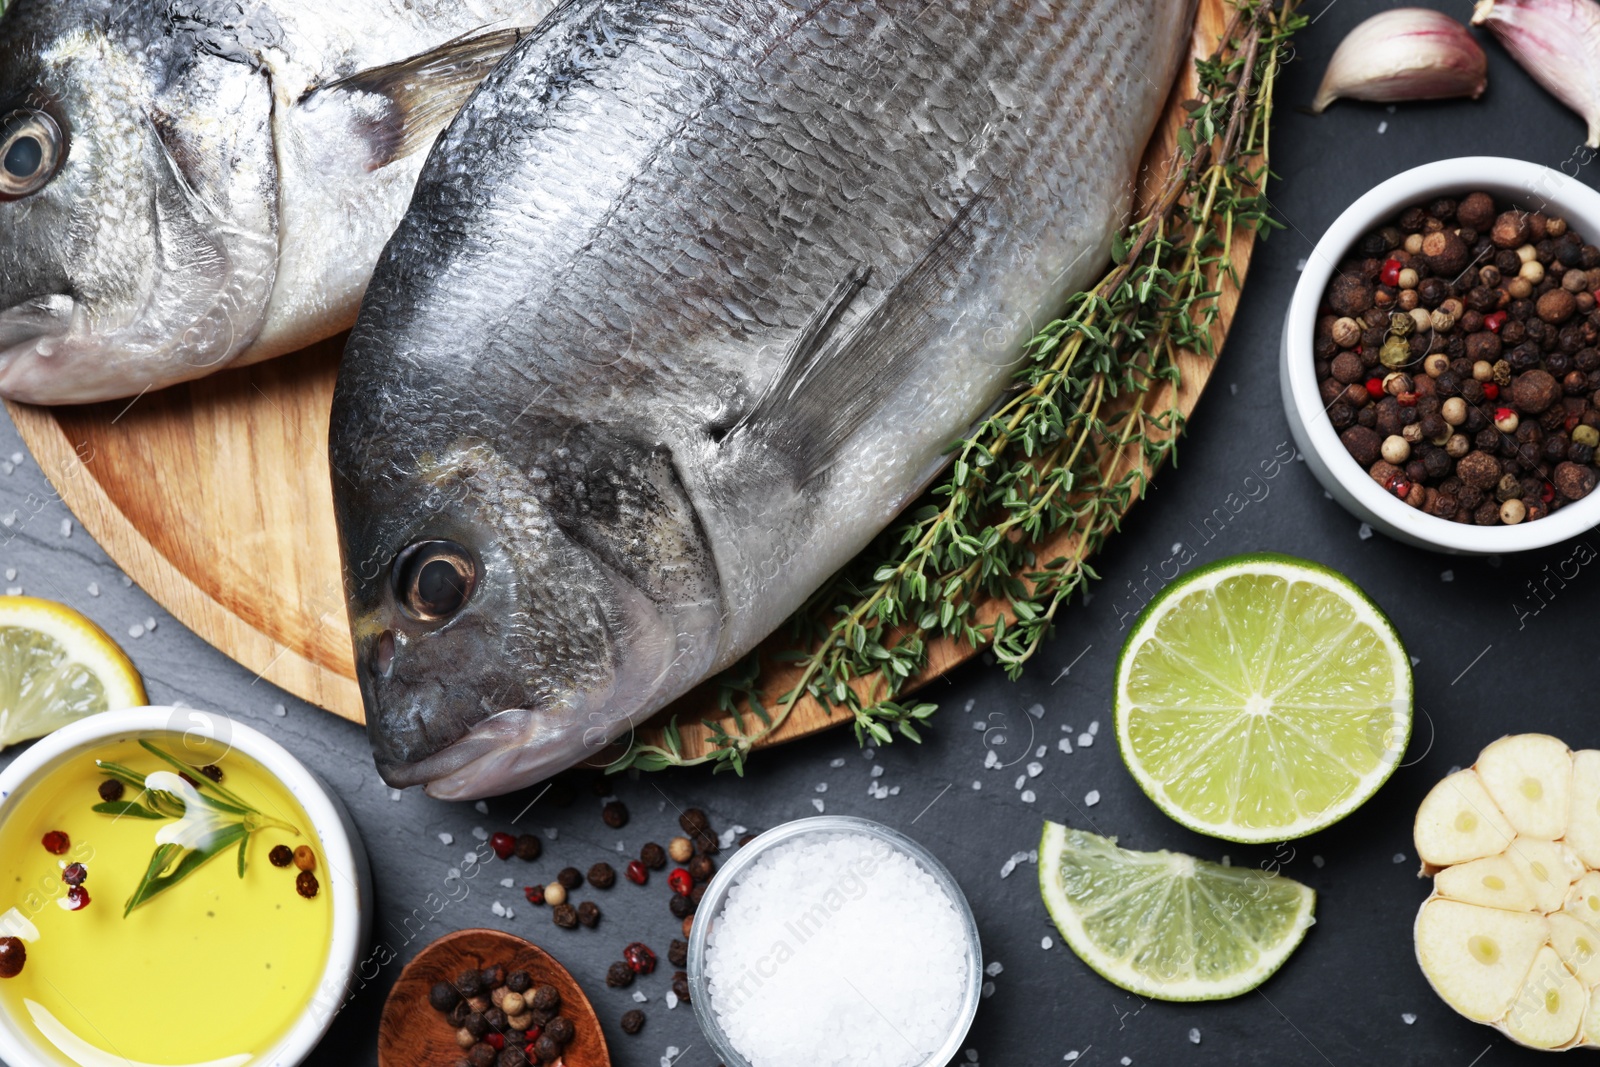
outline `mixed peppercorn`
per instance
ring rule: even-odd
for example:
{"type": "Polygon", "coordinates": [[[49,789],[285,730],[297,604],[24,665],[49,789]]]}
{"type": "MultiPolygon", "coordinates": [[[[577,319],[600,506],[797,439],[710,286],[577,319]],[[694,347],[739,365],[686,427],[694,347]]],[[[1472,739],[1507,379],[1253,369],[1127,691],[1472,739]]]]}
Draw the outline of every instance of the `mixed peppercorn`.
{"type": "Polygon", "coordinates": [[[456,1030],[456,1040],[463,1053],[456,1067],[527,1067],[531,1064],[557,1063],[577,1034],[573,1022],[561,1014],[560,992],[551,984],[537,984],[527,970],[507,971],[501,965],[462,972],[454,981],[439,981],[430,988],[429,1002],[456,1030]]]}
{"type": "Polygon", "coordinates": [[[1474,192],[1460,199],[1442,198],[1406,210],[1395,221],[1359,241],[1328,286],[1314,341],[1316,372],[1328,417],[1347,451],[1382,488],[1416,509],[1445,520],[1482,525],[1515,524],[1540,518],[1591,493],[1600,479],[1595,460],[1600,441],[1600,248],[1587,243],[1561,219],[1496,203],[1488,193],[1474,192]]]}

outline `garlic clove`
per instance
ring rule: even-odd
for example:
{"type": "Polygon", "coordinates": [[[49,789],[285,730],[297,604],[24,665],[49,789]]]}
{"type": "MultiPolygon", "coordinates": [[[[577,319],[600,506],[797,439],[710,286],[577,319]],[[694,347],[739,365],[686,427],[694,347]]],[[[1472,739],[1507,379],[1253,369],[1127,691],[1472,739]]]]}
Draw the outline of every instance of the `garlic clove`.
{"type": "Polygon", "coordinates": [[[1383,103],[1481,96],[1487,85],[1487,58],[1467,27],[1440,12],[1419,8],[1397,8],[1379,14],[1358,25],[1336,49],[1312,108],[1320,114],[1335,99],[1344,98],[1383,103]]]}
{"type": "Polygon", "coordinates": [[[1600,147],[1600,5],[1593,0],[1478,0],[1472,21],[1474,25],[1485,25],[1538,83],[1585,119],[1588,126],[1588,147],[1600,147]]]}

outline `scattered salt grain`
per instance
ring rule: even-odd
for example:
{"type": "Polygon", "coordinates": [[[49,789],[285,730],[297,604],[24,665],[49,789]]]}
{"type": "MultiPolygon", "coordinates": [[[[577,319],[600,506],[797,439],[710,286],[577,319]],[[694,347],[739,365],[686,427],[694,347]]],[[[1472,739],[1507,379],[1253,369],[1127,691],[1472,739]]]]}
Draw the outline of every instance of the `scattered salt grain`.
{"type": "Polygon", "coordinates": [[[1021,802],[1031,804],[1035,802],[1037,798],[1034,790],[1024,790],[1020,795],[1021,802]]]}
{"type": "Polygon", "coordinates": [[[447,832],[442,832],[437,835],[441,843],[446,846],[450,846],[454,843],[454,839],[453,835],[447,832]]]}
{"type": "Polygon", "coordinates": [[[1441,582],[1453,582],[1454,578],[1453,570],[1446,570],[1441,573],[1440,578],[1441,582]]]}
{"type": "Polygon", "coordinates": [[[673,991],[669,990],[665,993],[664,999],[668,1010],[674,1010],[678,1005],[679,1001],[677,996],[673,991]]]}
{"type": "Polygon", "coordinates": [[[1087,806],[1093,806],[1098,804],[1101,798],[1099,790],[1091,790],[1085,796],[1084,801],[1087,806]]]}
{"type": "Polygon", "coordinates": [[[971,787],[973,791],[977,791],[981,790],[982,786],[981,782],[978,780],[973,780],[971,787]]]}
{"type": "Polygon", "coordinates": [[[1063,1061],[1069,1062],[1077,1060],[1079,1057],[1079,1052],[1074,1050],[1066,1053],[1063,1057],[1063,1061]]]}
{"type": "Polygon", "coordinates": [[[1047,755],[1048,749],[1048,745],[1041,745],[1036,749],[1035,756],[1036,759],[1042,759],[1047,755]]]}
{"type": "Polygon", "coordinates": [[[499,884],[504,888],[515,888],[515,880],[511,878],[504,878],[506,879],[501,879],[499,884]]]}
{"type": "Polygon", "coordinates": [[[1014,785],[1014,789],[1018,790],[1022,789],[1027,780],[1027,774],[1022,774],[1017,777],[1014,785]]]}
{"type": "Polygon", "coordinates": [[[488,832],[482,827],[474,827],[471,832],[472,836],[479,841],[487,841],[489,837],[488,832]]]}
{"type": "Polygon", "coordinates": [[[19,451],[11,453],[10,462],[15,466],[19,466],[23,463],[25,458],[23,453],[19,451]]]}
{"type": "Polygon", "coordinates": [[[863,759],[871,760],[875,758],[876,752],[874,748],[865,748],[862,752],[863,759]]]}
{"type": "Polygon", "coordinates": [[[1323,868],[1325,864],[1324,858],[1320,855],[1313,855],[1312,860],[1313,866],[1319,869],[1323,868]]]}
{"type": "Polygon", "coordinates": [[[1416,1022],[1417,1016],[1413,1013],[1407,1012],[1401,1014],[1402,1021],[1407,1025],[1412,1025],[1416,1022]]]}
{"type": "Polygon", "coordinates": [[[476,865],[478,858],[476,851],[472,851],[464,854],[462,861],[464,865],[469,866],[476,865]]]}
{"type": "Polygon", "coordinates": [[[980,732],[986,732],[988,728],[986,722],[980,719],[973,722],[973,728],[980,732]]]}
{"type": "Polygon", "coordinates": [[[821,783],[817,783],[814,788],[816,793],[826,793],[828,788],[827,783],[823,782],[821,783]]]}
{"type": "Polygon", "coordinates": [[[975,699],[968,699],[964,706],[964,712],[969,713],[972,711],[975,705],[975,699]]]}
{"type": "Polygon", "coordinates": [[[837,757],[830,761],[830,767],[835,768],[835,769],[844,767],[846,764],[846,760],[842,757],[837,757]]]}
{"type": "Polygon", "coordinates": [[[489,810],[486,801],[480,800],[473,805],[476,811],[481,814],[487,815],[489,810]]]}
{"type": "Polygon", "coordinates": [[[982,983],[981,990],[981,997],[986,1000],[993,995],[996,989],[995,983],[991,981],[982,983]]]}
{"type": "Polygon", "coordinates": [[[286,706],[280,703],[273,706],[273,714],[278,717],[285,717],[287,713],[286,706]]]}
{"type": "Polygon", "coordinates": [[[1091,735],[1097,735],[1099,730],[1100,723],[1096,720],[1090,723],[1088,731],[1091,735]]]}
{"type": "Polygon", "coordinates": [[[445,881],[460,880],[462,877],[462,873],[460,869],[452,867],[447,870],[445,881]]]}
{"type": "Polygon", "coordinates": [[[7,568],[5,572],[5,577],[7,581],[14,581],[18,573],[15,568],[7,568]]]}
{"type": "Polygon", "coordinates": [[[69,539],[73,531],[73,522],[69,519],[63,519],[60,524],[61,536],[69,539]]]}
{"type": "Polygon", "coordinates": [[[1387,132],[1388,124],[1387,119],[1383,121],[1381,121],[1377,129],[1377,133],[1381,135],[1387,132]]]}
{"type": "Polygon", "coordinates": [[[1077,744],[1079,748],[1086,748],[1092,746],[1095,739],[1093,734],[1085,732],[1080,734],[1077,740],[1077,744]]]}
{"type": "Polygon", "coordinates": [[[18,586],[12,586],[6,588],[6,595],[13,596],[18,596],[23,595],[24,591],[22,587],[18,586]]]}
{"type": "Polygon", "coordinates": [[[1000,872],[1000,877],[1003,879],[1008,877],[1014,871],[1018,864],[1028,860],[1028,853],[1024,852],[1019,852],[1012,855],[1002,866],[1000,872]]]}
{"type": "Polygon", "coordinates": [[[875,763],[872,768],[870,774],[871,778],[876,778],[881,777],[885,771],[884,765],[875,763]]]}
{"type": "Polygon", "coordinates": [[[1027,774],[1030,778],[1039,776],[1043,770],[1043,764],[1035,761],[1029,763],[1026,767],[1027,774]]]}
{"type": "Polygon", "coordinates": [[[813,806],[818,813],[823,813],[825,810],[825,804],[823,800],[819,798],[813,798],[811,802],[813,806]]]}
{"type": "Polygon", "coordinates": [[[1119,1060],[1123,1067],[1130,1067],[1132,1061],[1130,1057],[1124,1056],[1119,1060]]]}
{"type": "Polygon", "coordinates": [[[1000,763],[997,753],[992,749],[987,749],[984,761],[984,765],[985,769],[993,769],[998,767],[1000,763]]]}
{"type": "Polygon", "coordinates": [[[730,848],[736,840],[748,832],[748,828],[740,824],[734,824],[723,830],[718,836],[719,845],[725,849],[730,848]]]}
{"type": "Polygon", "coordinates": [[[147,632],[154,632],[157,627],[157,621],[152,617],[147,617],[144,622],[144,626],[147,632]]]}
{"type": "Polygon", "coordinates": [[[494,901],[491,906],[491,912],[496,916],[501,918],[505,917],[506,910],[503,904],[498,901],[494,901]]]}
{"type": "Polygon", "coordinates": [[[100,593],[99,585],[95,582],[89,582],[87,588],[88,594],[93,597],[98,597],[100,593]]]}
{"type": "Polygon", "coordinates": [[[1369,540],[1373,535],[1373,531],[1371,526],[1367,523],[1363,522],[1358,526],[1358,536],[1360,540],[1369,540]]]}
{"type": "Polygon", "coordinates": [[[648,1002],[649,998],[647,994],[636,989],[632,994],[632,999],[637,1003],[644,1003],[648,1002]]]}
{"type": "Polygon", "coordinates": [[[121,582],[124,587],[127,588],[131,587],[133,583],[132,577],[125,574],[121,578],[121,582]]]}
{"type": "Polygon", "coordinates": [[[1004,971],[1004,967],[1002,963],[998,961],[993,961],[984,967],[984,973],[990,977],[997,977],[1004,971]]]}
{"type": "Polygon", "coordinates": [[[679,1049],[675,1046],[668,1046],[667,1050],[660,1060],[660,1067],[672,1067],[674,1060],[681,1054],[679,1049]]]}
{"type": "Polygon", "coordinates": [[[892,796],[896,796],[900,794],[901,790],[901,786],[897,785],[892,787],[888,790],[888,794],[892,796]]]}
{"type": "Polygon", "coordinates": [[[1036,719],[1041,719],[1045,712],[1043,705],[1036,702],[1028,708],[1028,714],[1036,719]]]}
{"type": "Polygon", "coordinates": [[[1395,853],[1392,859],[1392,862],[1397,865],[1402,864],[1406,861],[1406,855],[1403,853],[1395,853]]]}
{"type": "Polygon", "coordinates": [[[559,836],[559,832],[558,828],[552,827],[546,827],[543,831],[547,839],[553,841],[557,840],[559,836]]]}
{"type": "Polygon", "coordinates": [[[137,623],[128,627],[127,631],[130,638],[139,638],[144,635],[145,629],[142,624],[137,623]]]}
{"type": "Polygon", "coordinates": [[[1201,1043],[1201,1031],[1197,1028],[1191,1028],[1188,1035],[1189,1042],[1197,1045],[1201,1043]]]}
{"type": "Polygon", "coordinates": [[[391,802],[400,802],[403,798],[403,791],[394,787],[389,790],[389,795],[391,802]]]}
{"type": "Polygon", "coordinates": [[[1046,950],[1050,950],[1053,946],[1053,939],[1048,936],[1044,936],[1041,940],[1040,945],[1041,949],[1046,950]]]}
{"type": "Polygon", "coordinates": [[[811,1067],[816,1064],[869,1063],[877,1067],[906,1067],[927,1062],[949,1036],[973,965],[959,912],[941,885],[911,858],[883,841],[859,833],[814,833],[775,847],[758,857],[732,888],[706,945],[707,1004],[734,1048],[755,1067],[811,1067]],[[859,986],[845,979],[871,975],[872,1010],[864,1011],[859,986]],[[916,953],[884,952],[882,945],[917,944],[916,953]],[[805,1002],[804,1014],[792,1009],[805,1002]]]}
{"type": "Polygon", "coordinates": [[[1063,737],[1058,740],[1058,749],[1065,754],[1071,754],[1073,750],[1070,739],[1066,737],[1063,737]]]}

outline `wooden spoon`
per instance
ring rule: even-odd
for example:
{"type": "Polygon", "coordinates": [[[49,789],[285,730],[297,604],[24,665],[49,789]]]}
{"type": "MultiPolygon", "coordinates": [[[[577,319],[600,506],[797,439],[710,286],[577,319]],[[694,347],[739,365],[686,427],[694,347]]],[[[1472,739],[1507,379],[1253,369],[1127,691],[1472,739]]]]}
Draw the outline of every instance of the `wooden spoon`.
{"type": "Polygon", "coordinates": [[[529,972],[535,985],[550,984],[561,994],[560,1013],[573,1023],[576,1035],[563,1056],[564,1067],[610,1067],[611,1061],[599,1020],[587,997],[568,971],[544,950],[517,936],[491,929],[470,929],[447,934],[426,947],[405,966],[387,998],[379,1029],[378,1048],[380,1067],[452,1067],[465,1055],[447,1018],[431,1006],[428,996],[434,983],[453,980],[463,971],[499,965],[508,973],[521,970],[529,972]]]}

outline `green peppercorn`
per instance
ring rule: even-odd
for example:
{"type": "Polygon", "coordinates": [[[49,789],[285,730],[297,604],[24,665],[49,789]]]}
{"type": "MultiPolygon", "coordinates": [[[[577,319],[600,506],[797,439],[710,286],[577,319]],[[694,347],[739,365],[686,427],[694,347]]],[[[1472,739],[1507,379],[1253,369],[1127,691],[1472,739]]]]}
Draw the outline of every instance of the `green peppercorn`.
{"type": "Polygon", "coordinates": [[[1412,361],[1410,345],[1404,340],[1398,337],[1391,336],[1381,347],[1379,357],[1382,364],[1387,367],[1396,368],[1404,366],[1412,361]]]}

